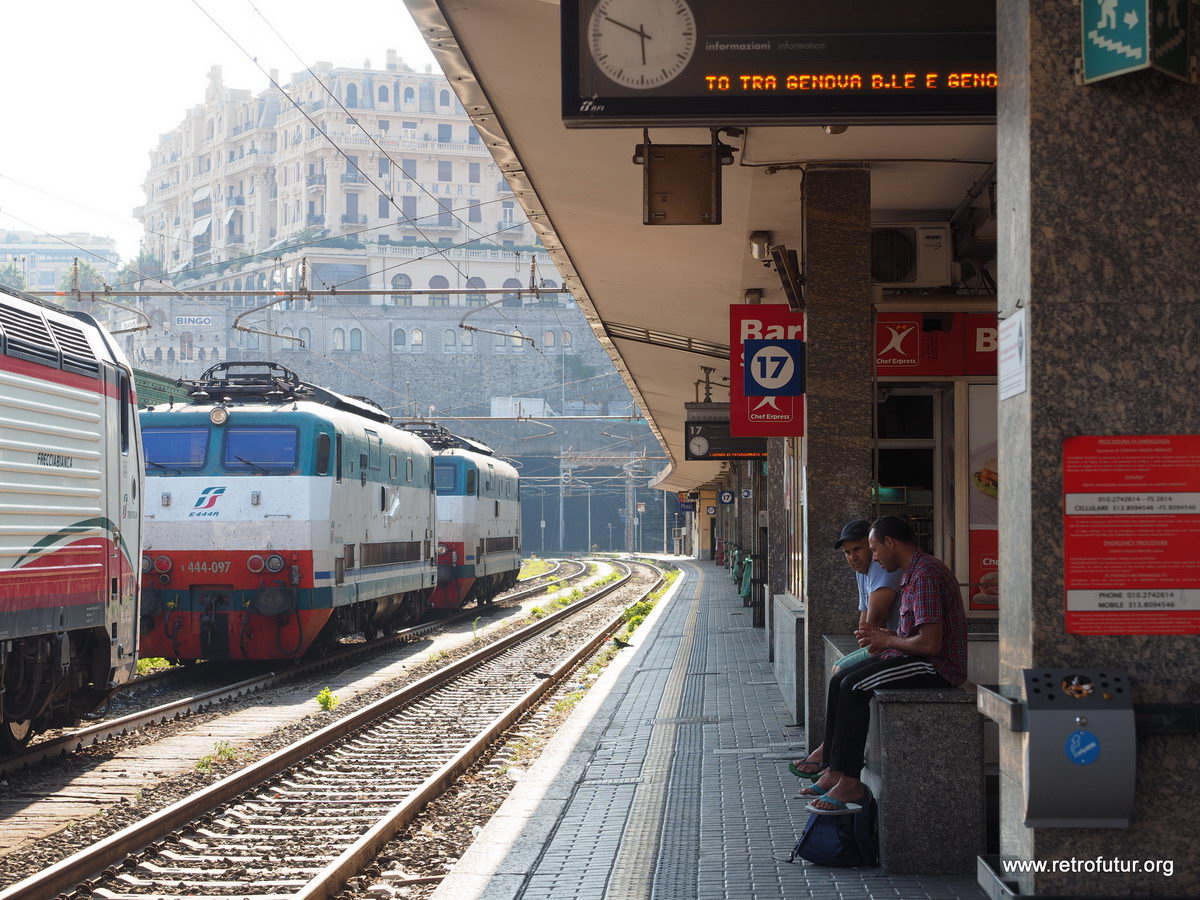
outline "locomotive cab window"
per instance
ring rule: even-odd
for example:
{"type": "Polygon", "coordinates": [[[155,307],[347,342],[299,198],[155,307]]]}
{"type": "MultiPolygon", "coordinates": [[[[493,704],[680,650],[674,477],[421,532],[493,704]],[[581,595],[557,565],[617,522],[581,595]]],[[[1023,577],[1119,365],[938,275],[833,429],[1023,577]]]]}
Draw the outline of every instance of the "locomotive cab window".
{"type": "Polygon", "coordinates": [[[435,483],[435,487],[438,493],[445,494],[452,494],[456,487],[456,468],[453,463],[447,462],[437,462],[434,467],[435,483]]]}
{"type": "Polygon", "coordinates": [[[256,474],[289,473],[296,471],[298,436],[297,429],[283,426],[242,426],[228,429],[225,437],[224,466],[226,470],[236,472],[251,472],[256,474]]]}
{"type": "Polygon", "coordinates": [[[470,496],[474,496],[476,493],[477,475],[475,469],[470,469],[467,471],[466,486],[466,495],[470,496]]]}
{"type": "Polygon", "coordinates": [[[390,480],[394,481],[397,479],[398,469],[397,458],[395,454],[391,454],[389,458],[389,476],[390,480]]]}
{"type": "Polygon", "coordinates": [[[316,475],[328,475],[330,470],[331,441],[329,435],[323,433],[318,435],[316,451],[316,475]]]}
{"type": "Polygon", "coordinates": [[[177,474],[183,471],[203,469],[206,462],[210,432],[208,428],[181,428],[151,427],[143,430],[142,436],[147,473],[152,475],[177,474]]]}
{"type": "Polygon", "coordinates": [[[414,469],[413,459],[409,456],[406,460],[406,482],[412,482],[414,469]]]}

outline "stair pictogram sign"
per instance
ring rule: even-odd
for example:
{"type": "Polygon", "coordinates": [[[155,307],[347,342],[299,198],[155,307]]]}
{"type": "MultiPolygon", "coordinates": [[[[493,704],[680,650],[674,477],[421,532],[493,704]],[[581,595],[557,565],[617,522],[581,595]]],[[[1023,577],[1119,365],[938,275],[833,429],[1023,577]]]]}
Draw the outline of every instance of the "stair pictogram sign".
{"type": "Polygon", "coordinates": [[[1085,84],[1152,67],[1183,80],[1189,79],[1188,12],[1191,0],[1081,0],[1081,76],[1085,84]]]}

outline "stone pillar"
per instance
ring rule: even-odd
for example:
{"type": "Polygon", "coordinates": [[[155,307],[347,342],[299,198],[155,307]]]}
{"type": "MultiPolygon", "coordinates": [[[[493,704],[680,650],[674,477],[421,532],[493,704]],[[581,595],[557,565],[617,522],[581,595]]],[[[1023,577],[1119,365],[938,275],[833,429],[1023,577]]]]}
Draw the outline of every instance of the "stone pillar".
{"type": "Polygon", "coordinates": [[[856,621],[854,583],[840,554],[834,552],[831,546],[845,521],[863,516],[869,508],[869,486],[872,476],[872,383],[874,346],[871,311],[870,239],[870,173],[866,166],[807,170],[804,209],[806,238],[807,314],[807,424],[805,441],[807,475],[803,501],[808,539],[804,562],[806,689],[806,731],[810,749],[822,741],[825,716],[824,633],[843,633],[856,621]]]}
{"type": "MultiPolygon", "coordinates": [[[[1195,702],[1200,665],[1197,636],[1084,636],[1066,633],[1064,622],[1061,457],[1063,440],[1076,435],[1195,434],[1200,428],[1196,391],[1200,376],[1200,220],[1196,213],[1196,153],[1200,90],[1154,72],[1139,72],[1084,87],[1075,83],[1071,64],[1080,51],[1079,6],[1057,0],[1015,0],[998,5],[999,53],[998,185],[1002,319],[1024,306],[1028,341],[1028,390],[999,403],[1001,605],[1000,610],[1000,681],[1011,692],[1025,667],[1109,664],[1129,670],[1135,702],[1195,702]]],[[[1138,735],[1137,794],[1128,830],[1024,827],[1025,736],[1001,728],[1001,855],[1011,859],[1174,859],[1174,875],[1049,873],[1021,877],[1021,894],[1200,896],[1200,873],[1192,825],[1200,813],[1200,758],[1195,735],[1138,735]]]]}

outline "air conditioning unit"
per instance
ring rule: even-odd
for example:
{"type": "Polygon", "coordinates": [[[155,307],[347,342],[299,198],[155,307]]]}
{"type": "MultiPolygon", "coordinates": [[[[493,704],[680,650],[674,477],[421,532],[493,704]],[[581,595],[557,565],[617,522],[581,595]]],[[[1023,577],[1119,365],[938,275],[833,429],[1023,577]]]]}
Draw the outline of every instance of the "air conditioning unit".
{"type": "Polygon", "coordinates": [[[892,223],[872,227],[871,252],[872,281],[880,288],[911,289],[945,287],[952,283],[953,254],[950,227],[948,223],[892,223]]]}

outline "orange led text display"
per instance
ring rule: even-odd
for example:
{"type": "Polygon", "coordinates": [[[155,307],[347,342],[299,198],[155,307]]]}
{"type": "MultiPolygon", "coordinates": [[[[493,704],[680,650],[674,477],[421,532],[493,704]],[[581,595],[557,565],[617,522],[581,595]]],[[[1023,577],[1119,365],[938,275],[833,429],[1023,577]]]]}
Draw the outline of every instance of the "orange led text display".
{"type": "Polygon", "coordinates": [[[710,74],[703,76],[709,93],[741,92],[863,91],[964,90],[996,89],[998,82],[995,72],[850,73],[757,74],[710,74]]]}

